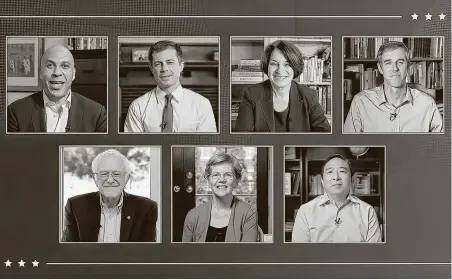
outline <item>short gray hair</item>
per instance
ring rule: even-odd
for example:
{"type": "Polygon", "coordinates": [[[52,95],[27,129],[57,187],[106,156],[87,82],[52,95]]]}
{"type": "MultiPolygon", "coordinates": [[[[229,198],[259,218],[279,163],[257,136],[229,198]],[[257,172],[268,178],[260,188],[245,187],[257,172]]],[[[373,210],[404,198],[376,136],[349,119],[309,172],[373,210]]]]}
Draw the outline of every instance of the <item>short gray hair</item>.
{"type": "Polygon", "coordinates": [[[218,164],[225,163],[229,163],[232,167],[235,178],[239,181],[241,180],[242,176],[242,167],[236,157],[230,154],[229,154],[222,152],[214,155],[207,162],[204,175],[206,178],[210,176],[211,172],[211,167],[218,164]]]}
{"type": "Polygon", "coordinates": [[[406,54],[406,59],[408,64],[410,63],[409,50],[406,45],[402,42],[398,41],[389,41],[385,42],[380,46],[378,51],[377,54],[377,60],[378,64],[382,65],[381,63],[381,59],[383,55],[383,53],[397,49],[401,48],[401,49],[405,50],[406,54]]]}
{"type": "Polygon", "coordinates": [[[121,153],[118,151],[114,149],[109,149],[97,155],[93,160],[91,166],[93,173],[97,173],[98,169],[98,166],[102,157],[109,155],[113,155],[118,157],[122,160],[122,164],[123,170],[125,173],[130,174],[132,170],[131,167],[129,160],[121,153]]]}

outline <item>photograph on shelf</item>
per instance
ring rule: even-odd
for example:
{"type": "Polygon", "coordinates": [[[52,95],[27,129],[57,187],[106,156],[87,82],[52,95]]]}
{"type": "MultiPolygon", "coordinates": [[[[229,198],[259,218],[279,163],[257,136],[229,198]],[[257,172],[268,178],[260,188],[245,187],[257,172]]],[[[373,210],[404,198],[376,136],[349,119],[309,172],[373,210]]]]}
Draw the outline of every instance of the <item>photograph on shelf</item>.
{"type": "Polygon", "coordinates": [[[273,148],[269,146],[172,146],[172,243],[210,242],[231,243],[273,243],[273,183],[272,179],[273,161],[273,148]]]}
{"type": "Polygon", "coordinates": [[[284,169],[284,180],[285,242],[304,243],[355,243],[364,242],[371,243],[386,242],[385,224],[386,218],[385,201],[385,146],[285,146],[284,169]]]}
{"type": "Polygon", "coordinates": [[[7,37],[7,91],[6,96],[7,110],[7,133],[25,134],[64,133],[107,133],[107,105],[108,101],[107,88],[107,37],[7,37]]]}
{"type": "Polygon", "coordinates": [[[230,40],[231,66],[230,80],[231,84],[231,96],[230,129],[232,133],[331,133],[332,115],[332,76],[331,37],[248,37],[232,36],[230,40]]]}
{"type": "Polygon", "coordinates": [[[150,243],[161,243],[161,146],[60,146],[60,230],[59,234],[61,243],[125,243],[129,242],[150,243]]]}
{"type": "Polygon", "coordinates": [[[149,63],[148,52],[149,54],[149,48],[143,48],[141,49],[133,49],[132,52],[132,62],[142,62],[149,63]]]}
{"type": "Polygon", "coordinates": [[[140,133],[144,134],[157,133],[194,133],[215,134],[219,133],[220,116],[219,111],[219,58],[220,42],[219,37],[210,36],[198,37],[118,37],[119,47],[119,58],[118,73],[119,77],[118,100],[119,133],[140,133]]]}
{"type": "Polygon", "coordinates": [[[402,37],[343,37],[343,133],[444,133],[444,37],[402,37]]]}

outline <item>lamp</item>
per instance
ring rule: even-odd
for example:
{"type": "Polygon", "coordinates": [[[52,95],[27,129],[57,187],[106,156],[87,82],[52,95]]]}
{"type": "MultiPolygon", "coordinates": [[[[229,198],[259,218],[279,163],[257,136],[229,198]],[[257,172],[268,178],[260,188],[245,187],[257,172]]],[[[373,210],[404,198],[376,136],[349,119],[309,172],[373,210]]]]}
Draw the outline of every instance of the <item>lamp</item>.
{"type": "Polygon", "coordinates": [[[349,147],[350,152],[355,156],[358,161],[359,157],[365,154],[366,154],[369,149],[369,147],[356,146],[354,147],[349,147]]]}

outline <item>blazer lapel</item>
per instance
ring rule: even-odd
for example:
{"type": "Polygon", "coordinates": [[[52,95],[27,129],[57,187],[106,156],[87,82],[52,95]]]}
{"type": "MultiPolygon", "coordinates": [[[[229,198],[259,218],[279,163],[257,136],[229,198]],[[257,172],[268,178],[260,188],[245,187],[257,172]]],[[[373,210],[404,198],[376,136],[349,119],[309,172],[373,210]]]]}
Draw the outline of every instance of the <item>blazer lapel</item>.
{"type": "Polygon", "coordinates": [[[82,103],[80,102],[76,93],[72,92],[71,95],[71,104],[69,112],[68,121],[68,132],[73,132],[77,131],[77,129],[83,117],[83,112],[82,103]]]}
{"type": "MultiPolygon", "coordinates": [[[[240,242],[240,228],[236,229],[235,225],[236,223],[236,215],[235,213],[236,211],[237,199],[234,195],[232,205],[231,214],[225,238],[225,242],[240,242]]],[[[242,217],[237,217],[238,218],[240,219],[242,217]]]]}
{"type": "Polygon", "coordinates": [[[206,241],[207,233],[210,223],[211,214],[212,206],[212,200],[206,202],[205,211],[200,211],[200,216],[198,221],[198,225],[195,234],[197,235],[200,234],[199,240],[196,235],[194,240],[200,242],[204,242],[206,241]]]}
{"type": "Polygon", "coordinates": [[[264,93],[260,101],[260,107],[259,105],[262,114],[263,114],[267,127],[270,132],[274,132],[275,130],[274,114],[273,103],[271,88],[270,82],[268,80],[264,85],[264,93]]]}
{"type": "Polygon", "coordinates": [[[121,221],[120,238],[120,242],[128,242],[130,237],[130,233],[135,212],[135,208],[133,204],[128,200],[128,196],[124,191],[123,205],[121,213],[121,221]]]}
{"type": "Polygon", "coordinates": [[[34,105],[35,107],[33,112],[31,118],[32,131],[37,132],[46,132],[45,115],[45,111],[43,95],[45,93],[41,92],[40,93],[40,94],[35,95],[34,100],[34,105]]]}
{"type": "Polygon", "coordinates": [[[303,131],[303,122],[304,124],[302,109],[303,111],[303,101],[298,90],[298,88],[294,81],[293,83],[292,81],[291,86],[289,100],[289,109],[288,124],[288,128],[290,132],[299,132],[303,131]]]}
{"type": "Polygon", "coordinates": [[[92,197],[94,198],[89,200],[89,204],[87,208],[87,214],[89,218],[89,227],[88,238],[87,242],[97,242],[98,240],[98,236],[100,228],[100,217],[101,213],[100,198],[100,193],[98,192],[92,197]]]}

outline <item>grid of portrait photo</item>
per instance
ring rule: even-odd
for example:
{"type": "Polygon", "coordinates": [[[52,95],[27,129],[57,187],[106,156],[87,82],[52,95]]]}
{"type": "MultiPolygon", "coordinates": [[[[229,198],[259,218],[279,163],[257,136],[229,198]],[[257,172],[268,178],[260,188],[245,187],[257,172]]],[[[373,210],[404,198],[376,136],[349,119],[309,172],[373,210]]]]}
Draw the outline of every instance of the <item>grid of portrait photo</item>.
{"type": "Polygon", "coordinates": [[[333,36],[229,36],[118,37],[116,74],[109,72],[117,81],[115,90],[108,86],[108,57],[115,49],[108,49],[108,37],[7,37],[7,134],[106,134],[102,145],[59,145],[60,207],[59,242],[116,243],[120,242],[223,243],[384,243],[392,237],[386,234],[386,188],[386,166],[392,161],[385,145],[370,145],[358,134],[444,134],[445,66],[444,37],[344,37],[334,44],[341,44],[342,67],[336,66],[342,77],[342,87],[333,88],[333,36]],[[320,145],[310,135],[330,140],[333,133],[354,134],[353,145],[320,145]],[[284,144],[284,135],[304,134],[303,145],[295,145],[299,138],[284,144]],[[120,146],[107,144],[110,132],[122,135],[120,146]],[[251,144],[229,138],[234,134],[247,134],[251,144]],[[283,228],[274,228],[277,212],[284,216],[283,228]],[[220,54],[220,48],[228,42],[229,57],[220,54]],[[225,77],[230,87],[228,94],[219,81],[225,77]],[[118,104],[116,113],[110,110],[109,98],[118,104]],[[162,217],[169,217],[168,230],[162,227],[162,217]],[[146,146],[132,144],[144,140],[153,143],[146,146]],[[281,241],[275,231],[284,234],[281,241]],[[340,118],[341,127],[333,125],[340,118]]]}

